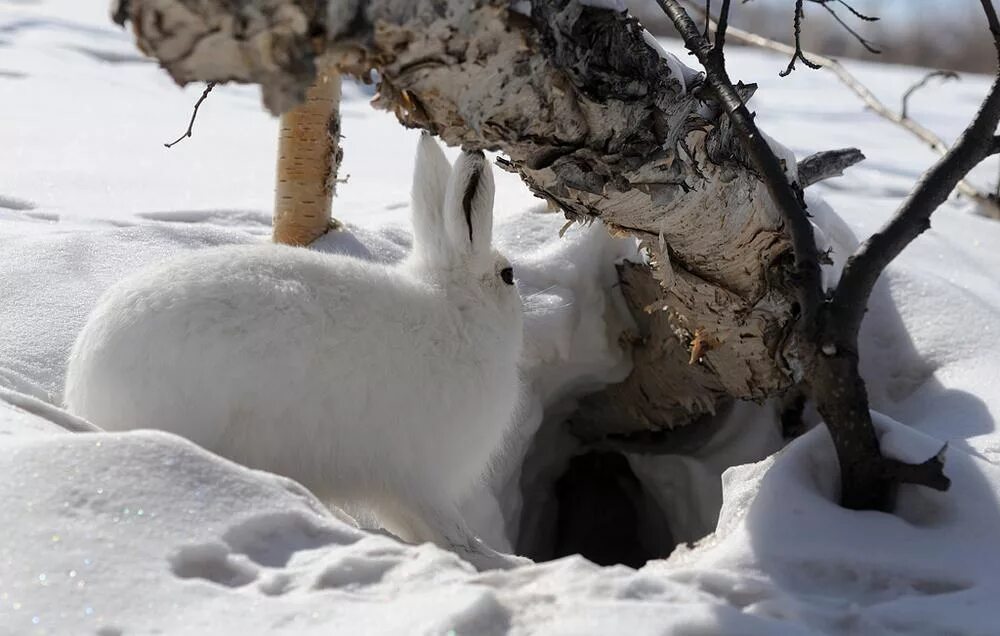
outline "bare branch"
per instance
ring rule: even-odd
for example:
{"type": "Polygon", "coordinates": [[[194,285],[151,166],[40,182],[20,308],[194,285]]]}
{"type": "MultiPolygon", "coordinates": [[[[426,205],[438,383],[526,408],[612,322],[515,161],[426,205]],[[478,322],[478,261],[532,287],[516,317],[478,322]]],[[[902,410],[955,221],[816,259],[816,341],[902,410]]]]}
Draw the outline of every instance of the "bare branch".
{"type": "Polygon", "coordinates": [[[992,4],[992,0],[980,0],[986,15],[990,31],[993,36],[998,55],[998,65],[1000,65],[1000,21],[992,4]]]}
{"type": "Polygon", "coordinates": [[[194,105],[192,114],[186,131],[178,138],[172,142],[163,144],[166,148],[170,148],[184,139],[192,136],[193,128],[198,112],[199,108],[204,101],[215,86],[217,82],[209,82],[200,97],[194,105]]]}
{"type": "Polygon", "coordinates": [[[856,17],[862,20],[872,22],[877,21],[881,18],[874,16],[869,16],[861,13],[849,4],[844,0],[837,0],[837,2],[843,6],[856,17]]]}
{"type": "Polygon", "coordinates": [[[799,59],[810,68],[817,69],[821,67],[810,60],[804,54],[801,44],[801,27],[804,17],[803,0],[796,0],[793,23],[794,27],[794,38],[795,46],[789,63],[785,70],[779,73],[779,76],[784,77],[790,74],[795,68],[795,61],[799,59]]]}
{"type": "Polygon", "coordinates": [[[822,151],[809,156],[798,162],[797,169],[799,186],[804,189],[823,180],[842,175],[844,170],[864,160],[864,155],[858,148],[845,148],[836,150],[822,151]]]}
{"type": "Polygon", "coordinates": [[[953,71],[943,70],[936,70],[928,73],[920,80],[905,91],[902,97],[901,108],[901,119],[908,119],[908,103],[911,96],[917,91],[925,86],[932,78],[940,77],[944,80],[960,80],[959,75],[953,71]]]}
{"type": "MultiPolygon", "coordinates": [[[[715,39],[711,54],[717,57],[717,64],[724,65],[724,54],[725,38],[728,25],[728,19],[730,8],[730,0],[723,0],[723,2],[717,24],[715,39]]],[[[706,30],[711,21],[706,18],[706,30]]],[[[708,41],[706,35],[706,42],[708,41]]]]}
{"type": "Polygon", "coordinates": [[[705,24],[703,37],[704,37],[706,41],[710,41],[710,27],[711,21],[709,17],[711,14],[711,0],[705,0],[705,8],[704,12],[705,20],[705,24]]]}
{"type": "MultiPolygon", "coordinates": [[[[881,54],[881,50],[874,47],[870,41],[857,32],[849,25],[831,8],[827,2],[818,3],[857,41],[868,51],[874,54],[881,54]]],[[[855,11],[848,5],[844,4],[854,13],[863,19],[874,20],[878,18],[870,18],[867,16],[863,16],[855,11]]]]}
{"type": "Polygon", "coordinates": [[[900,483],[907,483],[921,485],[940,491],[945,491],[949,489],[951,483],[949,478],[943,474],[944,461],[947,445],[946,443],[937,454],[920,464],[910,464],[890,458],[885,459],[883,469],[885,473],[885,478],[900,483]]]}

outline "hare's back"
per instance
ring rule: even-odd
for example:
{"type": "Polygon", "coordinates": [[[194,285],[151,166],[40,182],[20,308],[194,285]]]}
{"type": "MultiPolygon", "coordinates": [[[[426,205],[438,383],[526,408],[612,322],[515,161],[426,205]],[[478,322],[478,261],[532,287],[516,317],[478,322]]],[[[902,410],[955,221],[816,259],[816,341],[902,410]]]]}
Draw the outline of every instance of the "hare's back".
{"type": "Polygon", "coordinates": [[[76,342],[67,372],[66,402],[70,410],[108,429],[155,428],[173,431],[217,451],[226,431],[236,419],[277,421],[310,408],[303,402],[331,380],[325,354],[339,341],[348,345],[366,337],[362,330],[374,328],[372,317],[357,305],[365,301],[390,306],[388,299],[415,295],[414,284],[383,267],[347,258],[313,253],[305,249],[268,245],[212,249],[187,255],[145,270],[113,287],[102,297],[76,342]]]}

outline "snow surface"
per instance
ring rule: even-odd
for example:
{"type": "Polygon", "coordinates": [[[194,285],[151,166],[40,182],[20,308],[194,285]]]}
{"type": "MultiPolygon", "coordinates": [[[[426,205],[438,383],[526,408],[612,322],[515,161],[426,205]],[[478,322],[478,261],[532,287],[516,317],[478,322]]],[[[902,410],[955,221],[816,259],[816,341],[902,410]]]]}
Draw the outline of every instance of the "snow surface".
{"type": "MultiPolygon", "coordinates": [[[[263,112],[253,87],[218,87],[200,111],[194,136],[168,151],[161,146],[181,133],[201,86],[179,90],[132,46],[128,33],[109,25],[102,0],[0,2],[0,508],[0,634],[271,633],[604,634],[994,633],[1000,592],[1000,431],[1000,343],[1000,224],[972,215],[968,204],[952,199],[879,285],[863,330],[863,361],[884,449],[897,457],[918,461],[936,453],[946,440],[950,493],[903,488],[899,515],[846,511],[833,504],[837,487],[832,449],[822,427],[783,447],[773,405],[736,404],[711,442],[692,456],[629,457],[633,467],[664,509],[677,539],[701,542],[638,570],[598,567],[577,557],[500,572],[478,573],[450,553],[362,531],[289,480],[237,466],[162,432],[69,434],[88,426],[58,410],[66,354],[89,309],[107,286],[140,266],[186,250],[264,240],[268,234],[277,123],[263,112]]],[[[544,212],[515,178],[498,170],[498,240],[512,256],[527,306],[525,367],[530,393],[516,441],[466,511],[485,539],[497,545],[516,539],[521,502],[518,481],[525,445],[541,422],[569,415],[574,398],[627,375],[630,361],[616,342],[629,322],[615,288],[614,261],[635,255],[633,244],[609,238],[600,226],[572,228],[559,240],[562,219],[544,212]]],[[[802,71],[778,80],[784,61],[766,53],[730,48],[732,76],[761,84],[754,101],[762,127],[801,157],[818,150],[855,145],[869,160],[813,190],[811,210],[837,260],[884,221],[934,155],[910,137],[868,112],[828,74],[802,71]]],[[[344,91],[345,183],[339,190],[335,213],[351,227],[318,247],[391,263],[408,247],[408,194],[416,136],[367,106],[368,90],[351,84],[344,91]]],[[[912,99],[913,115],[949,139],[957,135],[986,90],[987,78],[967,76],[961,84],[927,88],[912,99]]],[[[849,64],[879,96],[892,103],[923,70],[849,64]]],[[[972,180],[987,184],[998,169],[995,158],[976,169],[972,180]]],[[[677,41],[662,41],[665,50],[687,60],[677,41]]]]}

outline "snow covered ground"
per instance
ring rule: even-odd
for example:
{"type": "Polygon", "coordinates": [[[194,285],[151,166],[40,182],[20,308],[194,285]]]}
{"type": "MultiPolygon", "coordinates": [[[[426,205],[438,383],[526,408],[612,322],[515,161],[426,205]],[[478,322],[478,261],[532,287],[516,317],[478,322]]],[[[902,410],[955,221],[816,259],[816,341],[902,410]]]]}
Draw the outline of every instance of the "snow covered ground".
{"type": "MultiPolygon", "coordinates": [[[[693,457],[631,458],[634,469],[655,490],[677,536],[705,541],[641,568],[601,568],[575,557],[504,572],[478,573],[449,553],[358,530],[286,479],[239,467],[162,432],[72,435],[58,424],[73,425],[58,409],[66,353],[101,291],[139,266],[185,250],[265,239],[269,230],[277,122],[263,113],[252,87],[218,87],[201,109],[193,137],[166,151],[162,145],[182,132],[200,87],[179,90],[107,20],[103,0],[0,0],[0,502],[0,634],[287,633],[638,633],[995,633],[1000,595],[1000,389],[1000,224],[972,215],[966,204],[953,199],[892,269],[874,300],[863,334],[863,355],[884,448],[897,456],[923,460],[947,441],[950,493],[904,488],[898,516],[844,511],[834,504],[834,458],[826,433],[818,427],[781,450],[772,406],[739,405],[708,446],[693,457]]],[[[514,177],[498,172],[499,241],[513,257],[528,305],[526,366],[532,384],[520,439],[527,440],[543,418],[569,412],[572,398],[628,374],[629,362],[616,343],[626,320],[615,297],[613,261],[634,254],[629,242],[609,239],[601,227],[572,228],[559,240],[562,218],[544,213],[514,177]]],[[[842,257],[854,241],[882,223],[934,155],[910,137],[871,114],[826,74],[803,70],[780,80],[781,58],[734,47],[728,55],[734,76],[762,85],[754,100],[764,129],[802,156],[817,150],[858,145],[869,159],[843,177],[813,188],[837,212],[816,218],[842,257]]],[[[366,90],[352,85],[344,91],[345,183],[340,189],[335,212],[352,230],[320,246],[388,262],[400,258],[408,244],[408,194],[416,136],[368,106],[366,90]]],[[[500,471],[465,508],[485,537],[500,543],[518,532],[517,470],[523,448],[517,444],[500,471]],[[507,519],[489,515],[497,496],[507,519]]],[[[958,134],[986,90],[987,78],[965,77],[961,83],[920,92],[911,103],[913,115],[949,139],[958,134]]],[[[861,79],[891,104],[922,70],[851,64],[861,79]]],[[[988,184],[998,169],[995,159],[974,171],[973,180],[988,184]]]]}

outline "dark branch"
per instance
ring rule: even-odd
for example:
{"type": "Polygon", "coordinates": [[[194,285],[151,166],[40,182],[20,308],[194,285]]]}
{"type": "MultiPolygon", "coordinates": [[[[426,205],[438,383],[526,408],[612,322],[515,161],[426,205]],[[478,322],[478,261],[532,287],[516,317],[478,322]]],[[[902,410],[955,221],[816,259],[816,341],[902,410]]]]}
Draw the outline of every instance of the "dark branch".
{"type": "MultiPolygon", "coordinates": [[[[868,51],[874,54],[882,53],[872,43],[843,20],[840,16],[830,5],[834,1],[844,7],[853,15],[861,20],[871,22],[879,20],[879,17],[869,16],[861,13],[844,0],[808,0],[812,3],[819,5],[831,15],[837,22],[844,29],[868,51]]],[[[814,62],[807,57],[801,44],[802,30],[802,24],[805,18],[803,0],[796,0],[793,19],[794,39],[794,51],[787,67],[779,75],[784,77],[790,74],[795,68],[796,61],[800,60],[810,68],[819,69],[822,65],[814,62]]]]}
{"type": "MultiPolygon", "coordinates": [[[[724,67],[725,62],[724,57],[724,50],[726,33],[728,26],[728,17],[730,9],[730,0],[723,0],[723,2],[716,28],[715,41],[711,51],[711,55],[717,58],[715,62],[724,67]]],[[[707,34],[711,21],[707,17],[706,20],[706,32],[707,34]]],[[[706,42],[709,41],[706,34],[706,42]]]]}
{"type": "Polygon", "coordinates": [[[935,456],[920,464],[911,464],[885,457],[883,466],[884,478],[899,483],[907,483],[921,485],[940,491],[945,491],[949,489],[951,481],[943,472],[945,453],[947,449],[947,443],[935,456]]]}
{"type": "Polygon", "coordinates": [[[959,75],[953,71],[943,70],[937,70],[928,73],[920,80],[905,91],[902,97],[901,116],[904,120],[908,118],[908,103],[911,96],[917,91],[925,86],[932,78],[940,77],[944,80],[956,80],[960,79],[959,75]]]}
{"type": "Polygon", "coordinates": [[[186,132],[172,142],[163,144],[166,148],[170,148],[184,139],[192,136],[193,128],[198,112],[199,108],[216,85],[216,82],[209,82],[200,97],[194,105],[192,114],[186,132]]]}
{"type": "Polygon", "coordinates": [[[990,31],[994,39],[995,48],[997,49],[998,59],[998,66],[1000,66],[1000,21],[992,4],[992,0],[980,0],[986,14],[990,31]]]}
{"type": "Polygon", "coordinates": [[[874,16],[869,16],[861,13],[849,4],[844,0],[837,0],[837,2],[843,6],[851,13],[856,17],[862,20],[872,22],[877,21],[881,18],[874,16]]]}
{"type": "Polygon", "coordinates": [[[815,69],[819,69],[820,65],[815,64],[804,55],[801,43],[801,38],[802,22],[804,18],[803,0],[796,0],[793,23],[794,29],[794,38],[795,50],[790,60],[788,65],[784,71],[779,72],[779,76],[784,77],[790,74],[795,68],[795,60],[800,60],[810,68],[815,69]]]}
{"type": "Polygon", "coordinates": [[[706,0],[705,5],[704,13],[705,21],[704,33],[703,37],[704,37],[706,41],[710,41],[709,34],[710,36],[711,17],[711,0],[706,0]]]}
{"type": "MultiPolygon", "coordinates": [[[[822,295],[819,261],[812,226],[799,202],[798,196],[790,184],[778,159],[763,137],[729,77],[721,53],[714,53],[713,47],[702,37],[693,21],[677,0],[656,0],[684,40],[686,48],[694,54],[706,69],[706,81],[725,109],[734,125],[740,132],[740,138],[755,167],[760,173],[790,233],[796,260],[796,291],[802,314],[801,324],[810,325],[818,309],[822,295]]],[[[718,22],[722,24],[729,5],[726,1],[718,22]]],[[[717,33],[716,45],[724,41],[717,33]]]]}
{"type": "MultiPolygon", "coordinates": [[[[874,47],[871,42],[857,32],[840,17],[827,2],[822,2],[821,5],[846,31],[868,51],[874,54],[881,54],[881,50],[874,47]]],[[[854,13],[864,19],[869,17],[854,13]]],[[[854,11],[850,6],[845,4],[852,12],[854,11]]]]}
{"type": "Polygon", "coordinates": [[[864,155],[858,148],[845,148],[835,150],[821,151],[807,157],[799,162],[797,168],[799,186],[804,189],[822,180],[843,175],[844,170],[864,160],[864,155]]]}

